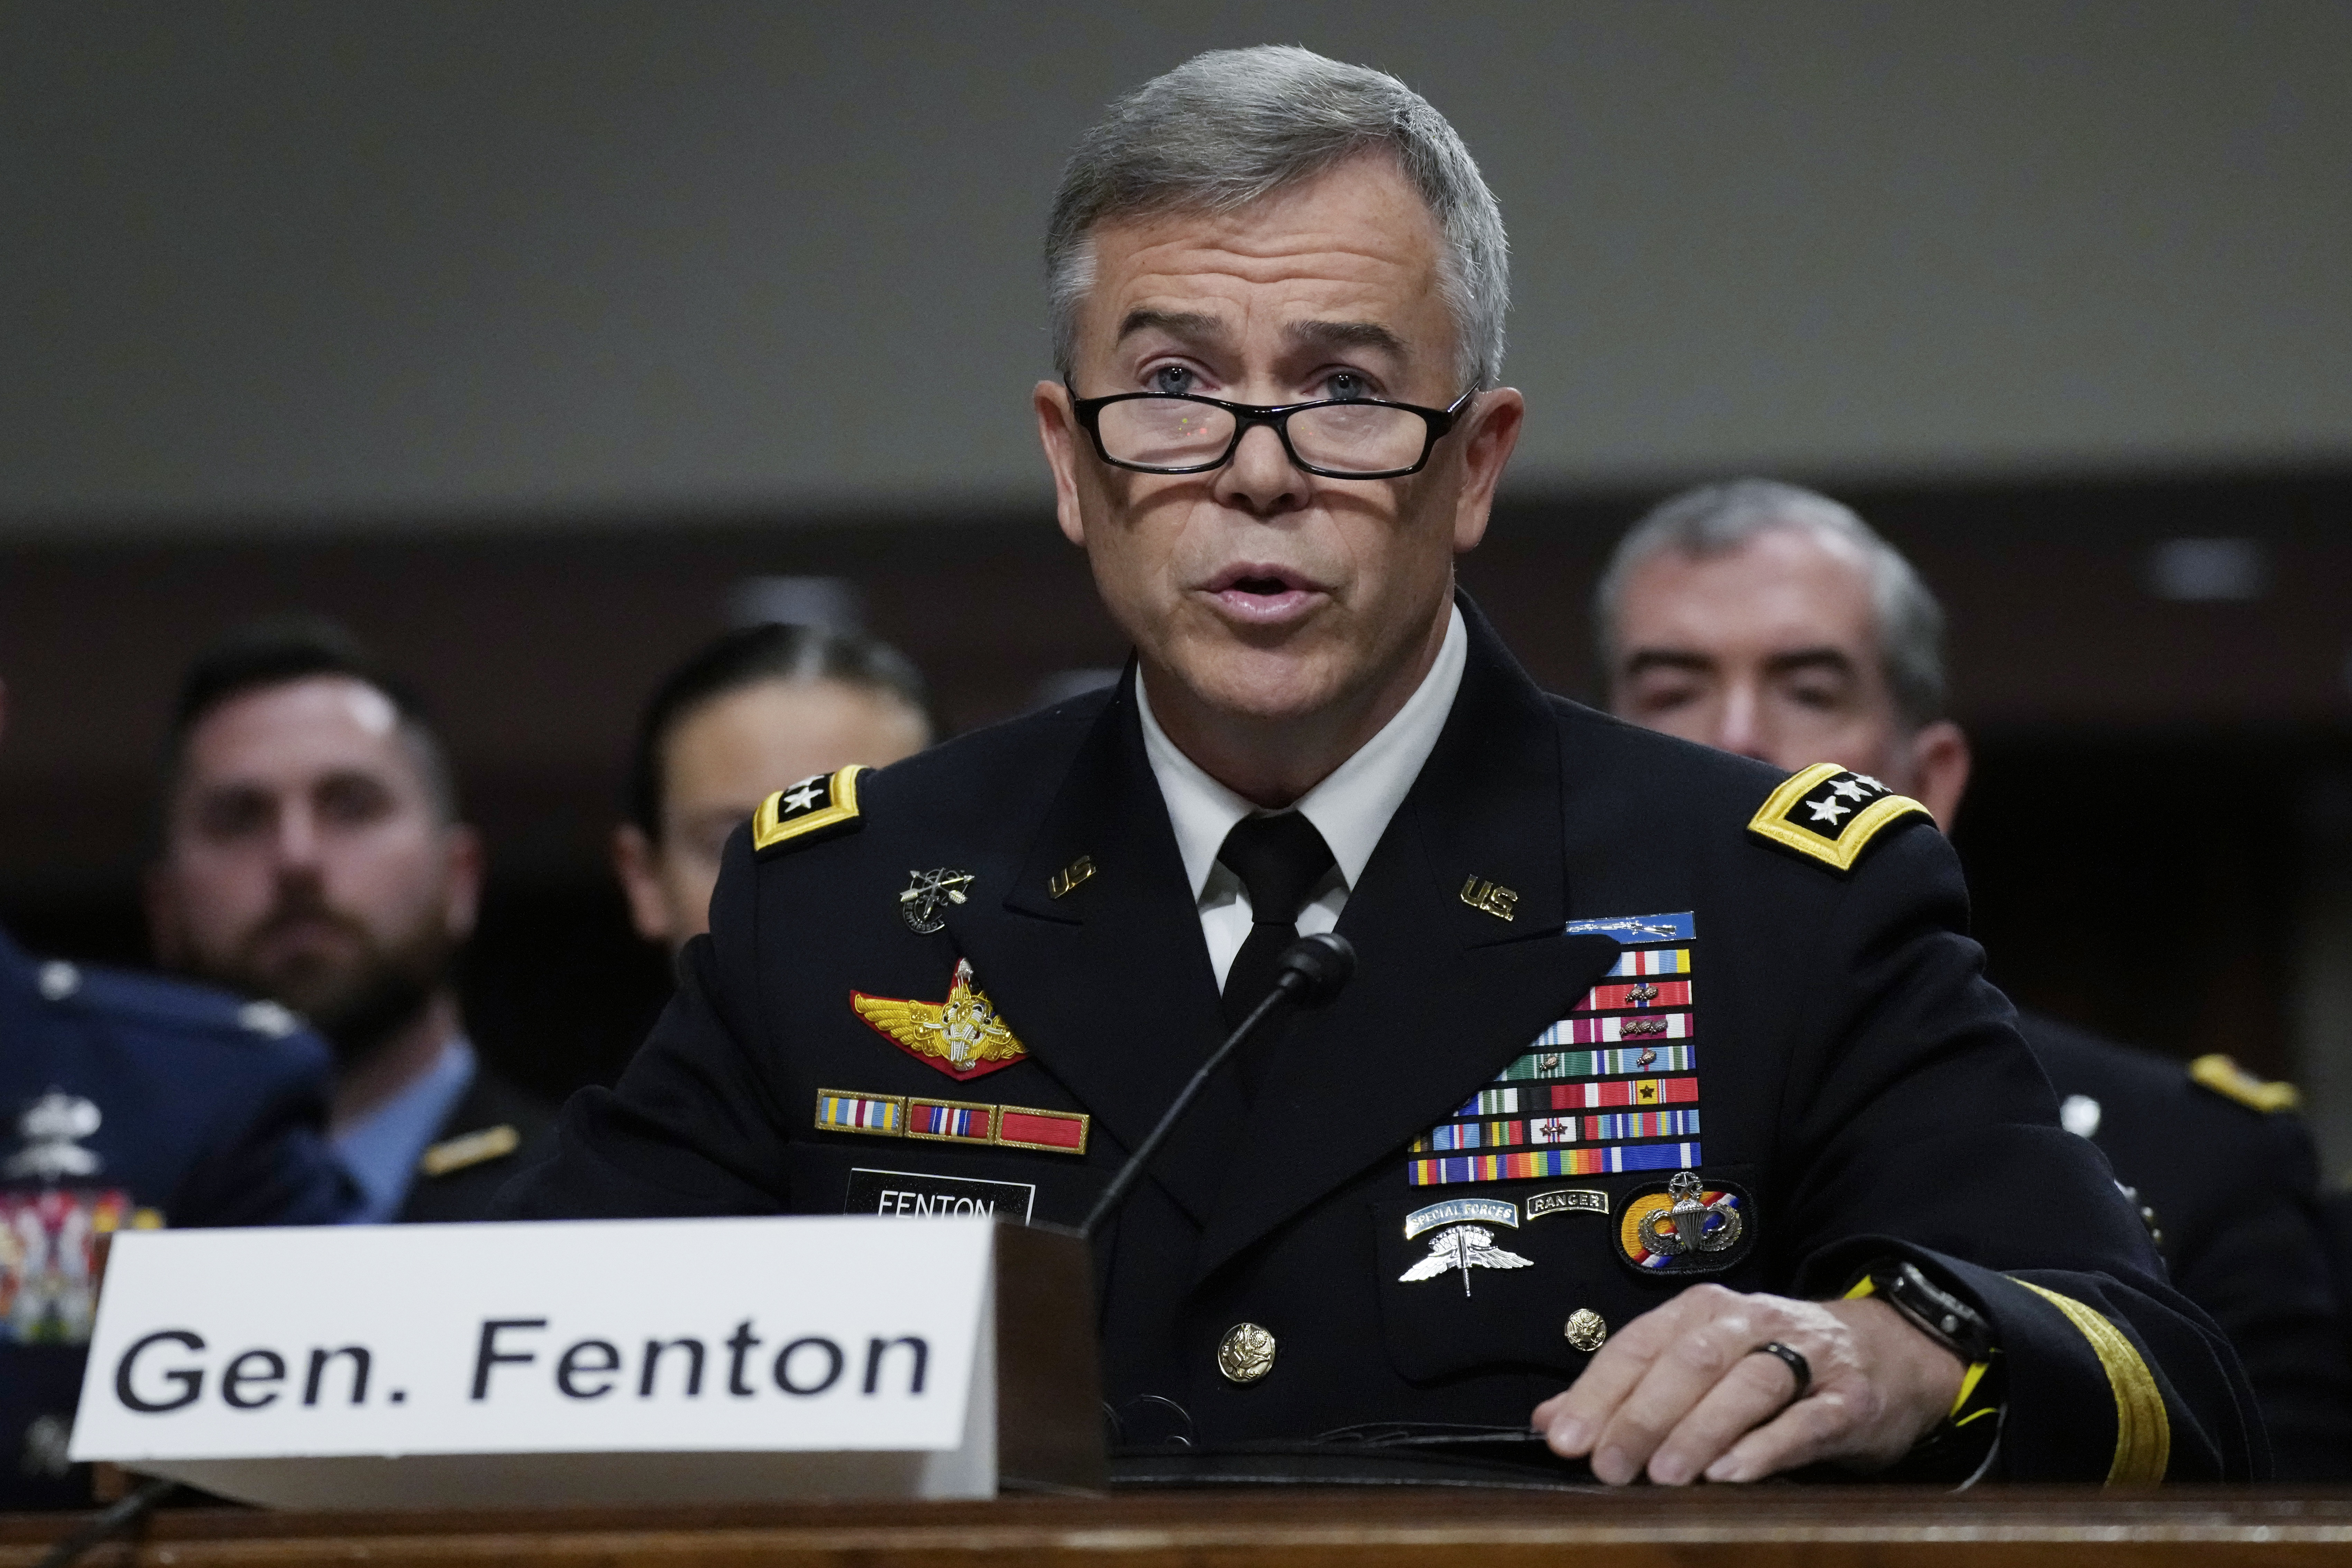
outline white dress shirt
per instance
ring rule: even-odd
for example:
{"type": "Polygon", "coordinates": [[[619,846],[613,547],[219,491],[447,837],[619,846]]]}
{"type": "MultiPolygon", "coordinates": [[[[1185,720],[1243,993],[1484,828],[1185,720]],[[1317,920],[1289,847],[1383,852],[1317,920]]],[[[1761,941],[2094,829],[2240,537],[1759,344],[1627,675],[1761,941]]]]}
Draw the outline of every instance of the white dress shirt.
{"type": "MultiPolygon", "coordinates": [[[[1384,831],[1432,752],[1456,698],[1466,660],[1467,631],[1457,606],[1433,667],[1403,706],[1370,740],[1296,803],[1331,849],[1335,863],[1296,921],[1301,935],[1331,931],[1384,831]]],[[[1234,825],[1260,809],[1212,777],[1176,746],[1159,723],[1139,677],[1137,695],[1148,758],[1168,808],[1220,989],[1253,924],[1247,895],[1237,876],[1215,858],[1234,825]]]]}

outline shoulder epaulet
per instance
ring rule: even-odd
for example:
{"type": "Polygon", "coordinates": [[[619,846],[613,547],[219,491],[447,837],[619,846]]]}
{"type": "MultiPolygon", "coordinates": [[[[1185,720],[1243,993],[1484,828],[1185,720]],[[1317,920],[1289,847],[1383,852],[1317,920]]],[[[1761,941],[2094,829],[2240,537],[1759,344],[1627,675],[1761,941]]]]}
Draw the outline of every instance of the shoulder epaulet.
{"type": "Polygon", "coordinates": [[[754,852],[762,856],[788,847],[801,847],[858,828],[861,817],[858,792],[858,776],[869,769],[861,764],[851,764],[829,774],[816,774],[768,796],[754,813],[751,826],[754,852]]]}
{"type": "Polygon", "coordinates": [[[1872,844],[1890,825],[1916,816],[1932,823],[1933,817],[1918,801],[1895,794],[1878,780],[1826,762],[1795,773],[1772,793],[1747,826],[1750,834],[1844,872],[1850,870],[1872,844]]]}
{"type": "Polygon", "coordinates": [[[2228,1054],[2213,1053],[2200,1057],[2189,1064],[2189,1075],[2195,1084],[2260,1112],[2268,1113],[2296,1110],[2302,1101],[2299,1090],[2289,1082],[2263,1080],[2243,1070],[2228,1054]]]}
{"type": "Polygon", "coordinates": [[[279,1004],[267,999],[242,1001],[229,993],[174,979],[52,960],[41,963],[35,973],[37,989],[46,1001],[81,1006],[97,1012],[179,1032],[194,1030],[226,1036],[282,1039],[302,1031],[304,1021],[279,1004]]]}
{"type": "Polygon", "coordinates": [[[510,1123],[500,1123],[436,1142],[425,1149],[418,1162],[418,1173],[429,1178],[436,1178],[507,1156],[520,1147],[522,1140],[519,1130],[510,1123]]]}

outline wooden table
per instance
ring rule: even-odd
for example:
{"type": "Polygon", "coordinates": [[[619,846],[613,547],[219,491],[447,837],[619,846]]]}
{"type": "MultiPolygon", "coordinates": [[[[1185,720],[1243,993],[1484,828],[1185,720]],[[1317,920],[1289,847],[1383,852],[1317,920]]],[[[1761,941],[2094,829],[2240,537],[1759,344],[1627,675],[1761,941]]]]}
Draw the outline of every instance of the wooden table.
{"type": "MultiPolygon", "coordinates": [[[[2138,1493],[2045,1489],[1985,1489],[1963,1496],[1901,1489],[1769,1486],[1566,1495],[1448,1489],[1193,1491],[1098,1498],[1009,1498],[991,1503],[841,1503],[749,1508],[430,1514],[268,1513],[223,1509],[165,1510],[135,1545],[101,1548],[87,1563],[188,1567],[364,1563],[378,1568],[524,1563],[661,1568],[879,1568],[887,1563],[932,1568],[1402,1568],[1455,1563],[1495,1568],[1538,1564],[1648,1568],[1703,1564],[1765,1568],[1839,1568],[1920,1563],[2037,1568],[2101,1564],[2234,1568],[2241,1564],[2352,1564],[2352,1490],[2182,1489],[2138,1493]]],[[[0,1516],[0,1568],[28,1568],[74,1521],[65,1516],[0,1516]]]]}

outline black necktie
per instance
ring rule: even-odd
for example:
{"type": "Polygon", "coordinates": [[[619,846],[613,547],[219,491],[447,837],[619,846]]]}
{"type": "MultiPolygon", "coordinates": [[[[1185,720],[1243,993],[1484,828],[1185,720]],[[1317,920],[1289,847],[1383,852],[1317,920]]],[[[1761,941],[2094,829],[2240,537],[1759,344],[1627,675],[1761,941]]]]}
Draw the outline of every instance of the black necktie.
{"type": "MultiPolygon", "coordinates": [[[[1296,917],[1335,863],[1332,852],[1310,820],[1295,812],[1244,818],[1230,832],[1217,858],[1240,879],[1249,899],[1253,926],[1228,972],[1223,994],[1223,1016],[1228,1031],[1238,1026],[1274,986],[1278,954],[1298,937],[1296,917]]],[[[1255,1089],[1265,1050],[1244,1047],[1240,1069],[1244,1089],[1255,1089]]]]}

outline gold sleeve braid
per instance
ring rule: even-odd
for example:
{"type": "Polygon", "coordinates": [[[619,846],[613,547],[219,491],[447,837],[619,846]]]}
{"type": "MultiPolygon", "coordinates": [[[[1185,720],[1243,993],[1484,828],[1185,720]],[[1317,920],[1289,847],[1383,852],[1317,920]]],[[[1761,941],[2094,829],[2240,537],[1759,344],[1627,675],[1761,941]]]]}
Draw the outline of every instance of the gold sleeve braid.
{"type": "Polygon", "coordinates": [[[2104,1316],[2083,1302],[2024,1280],[2015,1281],[2054,1305],[2087,1340],[2105,1373],[2116,1405],[2116,1441],[2106,1485],[2151,1484],[2162,1481],[2169,1461],[2169,1422],[2160,1392],[2147,1364],[2126,1336],[2104,1316]]]}

